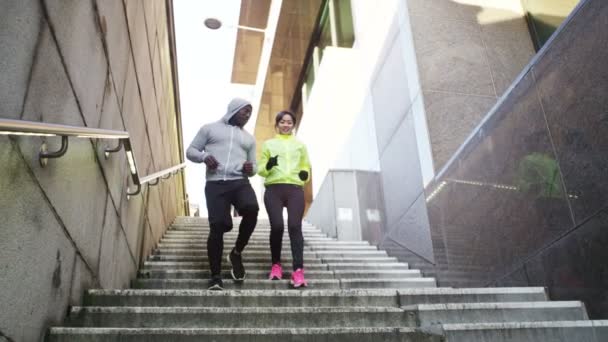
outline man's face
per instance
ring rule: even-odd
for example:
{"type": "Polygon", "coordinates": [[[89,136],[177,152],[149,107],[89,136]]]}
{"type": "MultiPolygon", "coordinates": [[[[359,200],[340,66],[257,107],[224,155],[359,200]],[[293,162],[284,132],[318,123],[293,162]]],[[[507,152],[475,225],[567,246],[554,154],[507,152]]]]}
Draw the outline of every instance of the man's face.
{"type": "Polygon", "coordinates": [[[233,117],[233,121],[236,125],[240,127],[244,127],[247,123],[251,115],[252,109],[251,105],[247,105],[239,110],[233,117]]]}

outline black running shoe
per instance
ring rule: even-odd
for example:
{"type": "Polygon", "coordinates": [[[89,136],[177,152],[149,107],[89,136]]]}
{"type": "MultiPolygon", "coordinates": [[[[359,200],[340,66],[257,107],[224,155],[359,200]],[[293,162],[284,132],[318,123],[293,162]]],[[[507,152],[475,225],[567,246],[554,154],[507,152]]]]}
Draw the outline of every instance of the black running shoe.
{"type": "Polygon", "coordinates": [[[227,257],[228,261],[230,262],[232,266],[231,273],[232,278],[236,281],[244,281],[244,280],[246,276],[246,272],[244,266],[242,262],[242,258],[241,254],[236,254],[234,248],[227,257]]]}
{"type": "Polygon", "coordinates": [[[222,277],[215,276],[211,278],[208,283],[208,290],[221,291],[224,289],[223,286],[223,282],[221,278],[222,277]]]}

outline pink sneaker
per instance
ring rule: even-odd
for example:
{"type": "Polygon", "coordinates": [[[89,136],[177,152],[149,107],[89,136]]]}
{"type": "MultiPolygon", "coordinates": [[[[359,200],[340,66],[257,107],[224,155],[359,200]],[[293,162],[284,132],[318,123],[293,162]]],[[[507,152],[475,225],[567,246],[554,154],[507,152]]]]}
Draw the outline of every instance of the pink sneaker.
{"type": "Polygon", "coordinates": [[[269,277],[270,280],[281,280],[282,278],[282,268],[280,264],[278,263],[274,264],[273,263],[269,277]]]}
{"type": "Polygon", "coordinates": [[[304,277],[304,272],[302,268],[298,269],[292,273],[291,282],[291,286],[292,284],[294,288],[298,288],[303,286],[307,288],[308,285],[304,277]]]}

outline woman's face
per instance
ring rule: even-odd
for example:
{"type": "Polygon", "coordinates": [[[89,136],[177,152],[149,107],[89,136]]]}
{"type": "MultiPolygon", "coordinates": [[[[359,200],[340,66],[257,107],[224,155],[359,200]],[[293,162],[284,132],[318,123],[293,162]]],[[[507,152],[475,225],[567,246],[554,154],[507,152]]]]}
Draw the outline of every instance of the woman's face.
{"type": "Polygon", "coordinates": [[[285,114],[279,121],[277,126],[280,134],[284,134],[286,135],[291,134],[294,127],[294,124],[292,116],[288,114],[285,114]]]}

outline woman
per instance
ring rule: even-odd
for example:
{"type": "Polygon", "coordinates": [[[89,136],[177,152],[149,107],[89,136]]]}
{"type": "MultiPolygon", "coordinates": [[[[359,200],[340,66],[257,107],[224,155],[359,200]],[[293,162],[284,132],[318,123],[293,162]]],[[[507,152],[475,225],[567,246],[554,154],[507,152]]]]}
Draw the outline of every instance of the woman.
{"type": "Polygon", "coordinates": [[[282,111],[277,114],[275,121],[275,129],[278,133],[275,138],[265,141],[262,147],[259,175],[265,178],[265,188],[264,201],[271,225],[270,242],[272,261],[272,266],[269,278],[273,280],[282,279],[281,252],[284,229],[283,208],[287,207],[288,217],[288,230],[290,238],[293,261],[293,270],[290,283],[296,288],[307,285],[304,275],[303,264],[303,248],[302,219],[305,207],[303,186],[309,179],[310,165],[305,145],[296,139],[292,133],[297,120],[291,111],[282,111]]]}

